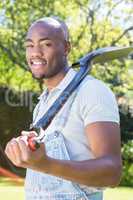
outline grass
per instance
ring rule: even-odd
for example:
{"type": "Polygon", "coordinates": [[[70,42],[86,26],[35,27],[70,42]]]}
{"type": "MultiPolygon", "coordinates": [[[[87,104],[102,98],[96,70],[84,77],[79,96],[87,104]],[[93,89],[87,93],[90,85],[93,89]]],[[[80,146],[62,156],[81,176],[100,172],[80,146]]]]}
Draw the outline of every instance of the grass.
{"type": "MultiPolygon", "coordinates": [[[[24,200],[24,195],[23,180],[21,180],[18,182],[14,182],[9,179],[5,178],[0,178],[0,199],[11,200],[24,200]]],[[[118,188],[110,189],[106,189],[104,192],[104,200],[133,200],[133,188],[125,187],[116,187],[118,188]]]]}
{"type": "Polygon", "coordinates": [[[1,186],[0,189],[0,196],[1,200],[24,200],[24,194],[23,187],[21,186],[11,186],[5,187],[7,186],[1,186]]]}
{"type": "Polygon", "coordinates": [[[103,200],[133,200],[133,188],[125,187],[116,187],[118,188],[110,189],[106,189],[104,193],[104,197],[105,199],[103,200]]]}
{"type": "Polygon", "coordinates": [[[0,178],[0,199],[3,200],[24,200],[24,189],[23,187],[24,181],[21,179],[17,181],[14,181],[9,178],[1,177],[0,178]]]}
{"type": "Polygon", "coordinates": [[[24,179],[16,179],[18,180],[14,179],[14,180],[10,178],[4,177],[0,177],[0,187],[3,186],[1,187],[10,186],[23,186],[24,184],[24,179]]]}

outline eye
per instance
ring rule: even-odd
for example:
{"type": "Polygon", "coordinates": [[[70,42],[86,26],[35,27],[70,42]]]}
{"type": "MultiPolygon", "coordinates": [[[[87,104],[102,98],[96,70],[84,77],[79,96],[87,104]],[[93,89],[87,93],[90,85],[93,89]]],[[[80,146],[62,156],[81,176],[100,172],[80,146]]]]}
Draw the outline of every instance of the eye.
{"type": "Polygon", "coordinates": [[[49,47],[53,45],[50,43],[46,43],[46,47],[47,45],[49,47]]]}
{"type": "Polygon", "coordinates": [[[26,43],[25,46],[25,48],[32,48],[33,46],[33,44],[31,43],[26,43]]]}
{"type": "Polygon", "coordinates": [[[48,41],[42,41],[41,44],[41,46],[45,47],[48,46],[46,47],[51,47],[52,46],[52,42],[48,41]]]}

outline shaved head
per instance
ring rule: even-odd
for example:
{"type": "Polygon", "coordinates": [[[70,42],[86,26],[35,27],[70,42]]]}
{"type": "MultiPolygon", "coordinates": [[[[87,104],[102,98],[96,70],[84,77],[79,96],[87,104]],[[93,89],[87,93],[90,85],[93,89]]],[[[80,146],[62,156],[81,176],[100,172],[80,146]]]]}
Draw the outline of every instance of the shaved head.
{"type": "Polygon", "coordinates": [[[63,36],[65,41],[69,41],[69,33],[68,28],[65,22],[60,19],[56,17],[43,17],[45,18],[41,18],[35,21],[31,26],[29,30],[38,23],[44,23],[44,24],[52,27],[58,32],[62,32],[63,36]]]}

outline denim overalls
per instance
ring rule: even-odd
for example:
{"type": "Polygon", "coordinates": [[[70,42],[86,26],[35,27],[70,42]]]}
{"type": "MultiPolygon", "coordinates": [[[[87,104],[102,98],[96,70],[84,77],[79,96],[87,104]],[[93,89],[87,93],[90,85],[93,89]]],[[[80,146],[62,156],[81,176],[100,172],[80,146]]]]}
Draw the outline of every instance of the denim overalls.
{"type": "MultiPolygon", "coordinates": [[[[40,173],[30,169],[27,169],[26,179],[25,182],[26,200],[102,200],[102,193],[100,190],[82,185],[57,177],[45,174],[46,173],[40,173]]],[[[71,107],[76,95],[76,92],[74,92],[69,100],[69,103],[67,103],[68,108],[66,112],[62,112],[61,116],[56,118],[56,116],[54,122],[56,128],[52,131],[52,128],[50,133],[49,131],[48,131],[44,138],[43,143],[44,141],[46,150],[48,156],[57,159],[66,160],[70,160],[70,156],[65,143],[65,138],[62,133],[68,118],[70,110],[71,107]]]]}

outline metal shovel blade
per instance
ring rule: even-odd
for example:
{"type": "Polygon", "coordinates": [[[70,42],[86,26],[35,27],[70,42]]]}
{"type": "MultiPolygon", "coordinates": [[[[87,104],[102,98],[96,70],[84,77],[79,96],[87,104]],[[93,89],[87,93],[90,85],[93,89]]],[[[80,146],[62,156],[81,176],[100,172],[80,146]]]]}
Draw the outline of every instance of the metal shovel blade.
{"type": "MultiPolygon", "coordinates": [[[[122,58],[127,57],[132,53],[133,53],[133,47],[122,47],[124,48],[120,47],[109,47],[101,49],[100,55],[99,55],[95,57],[94,58],[92,61],[94,63],[103,63],[114,59],[118,59],[122,58]]],[[[97,51],[99,51],[98,49],[97,51]]]]}
{"type": "Polygon", "coordinates": [[[130,56],[133,52],[133,47],[104,47],[106,48],[101,48],[97,50],[91,52],[86,55],[80,59],[79,60],[77,63],[78,63],[82,66],[86,65],[90,63],[93,64],[98,63],[102,63],[107,62],[114,59],[118,59],[130,56]]]}

